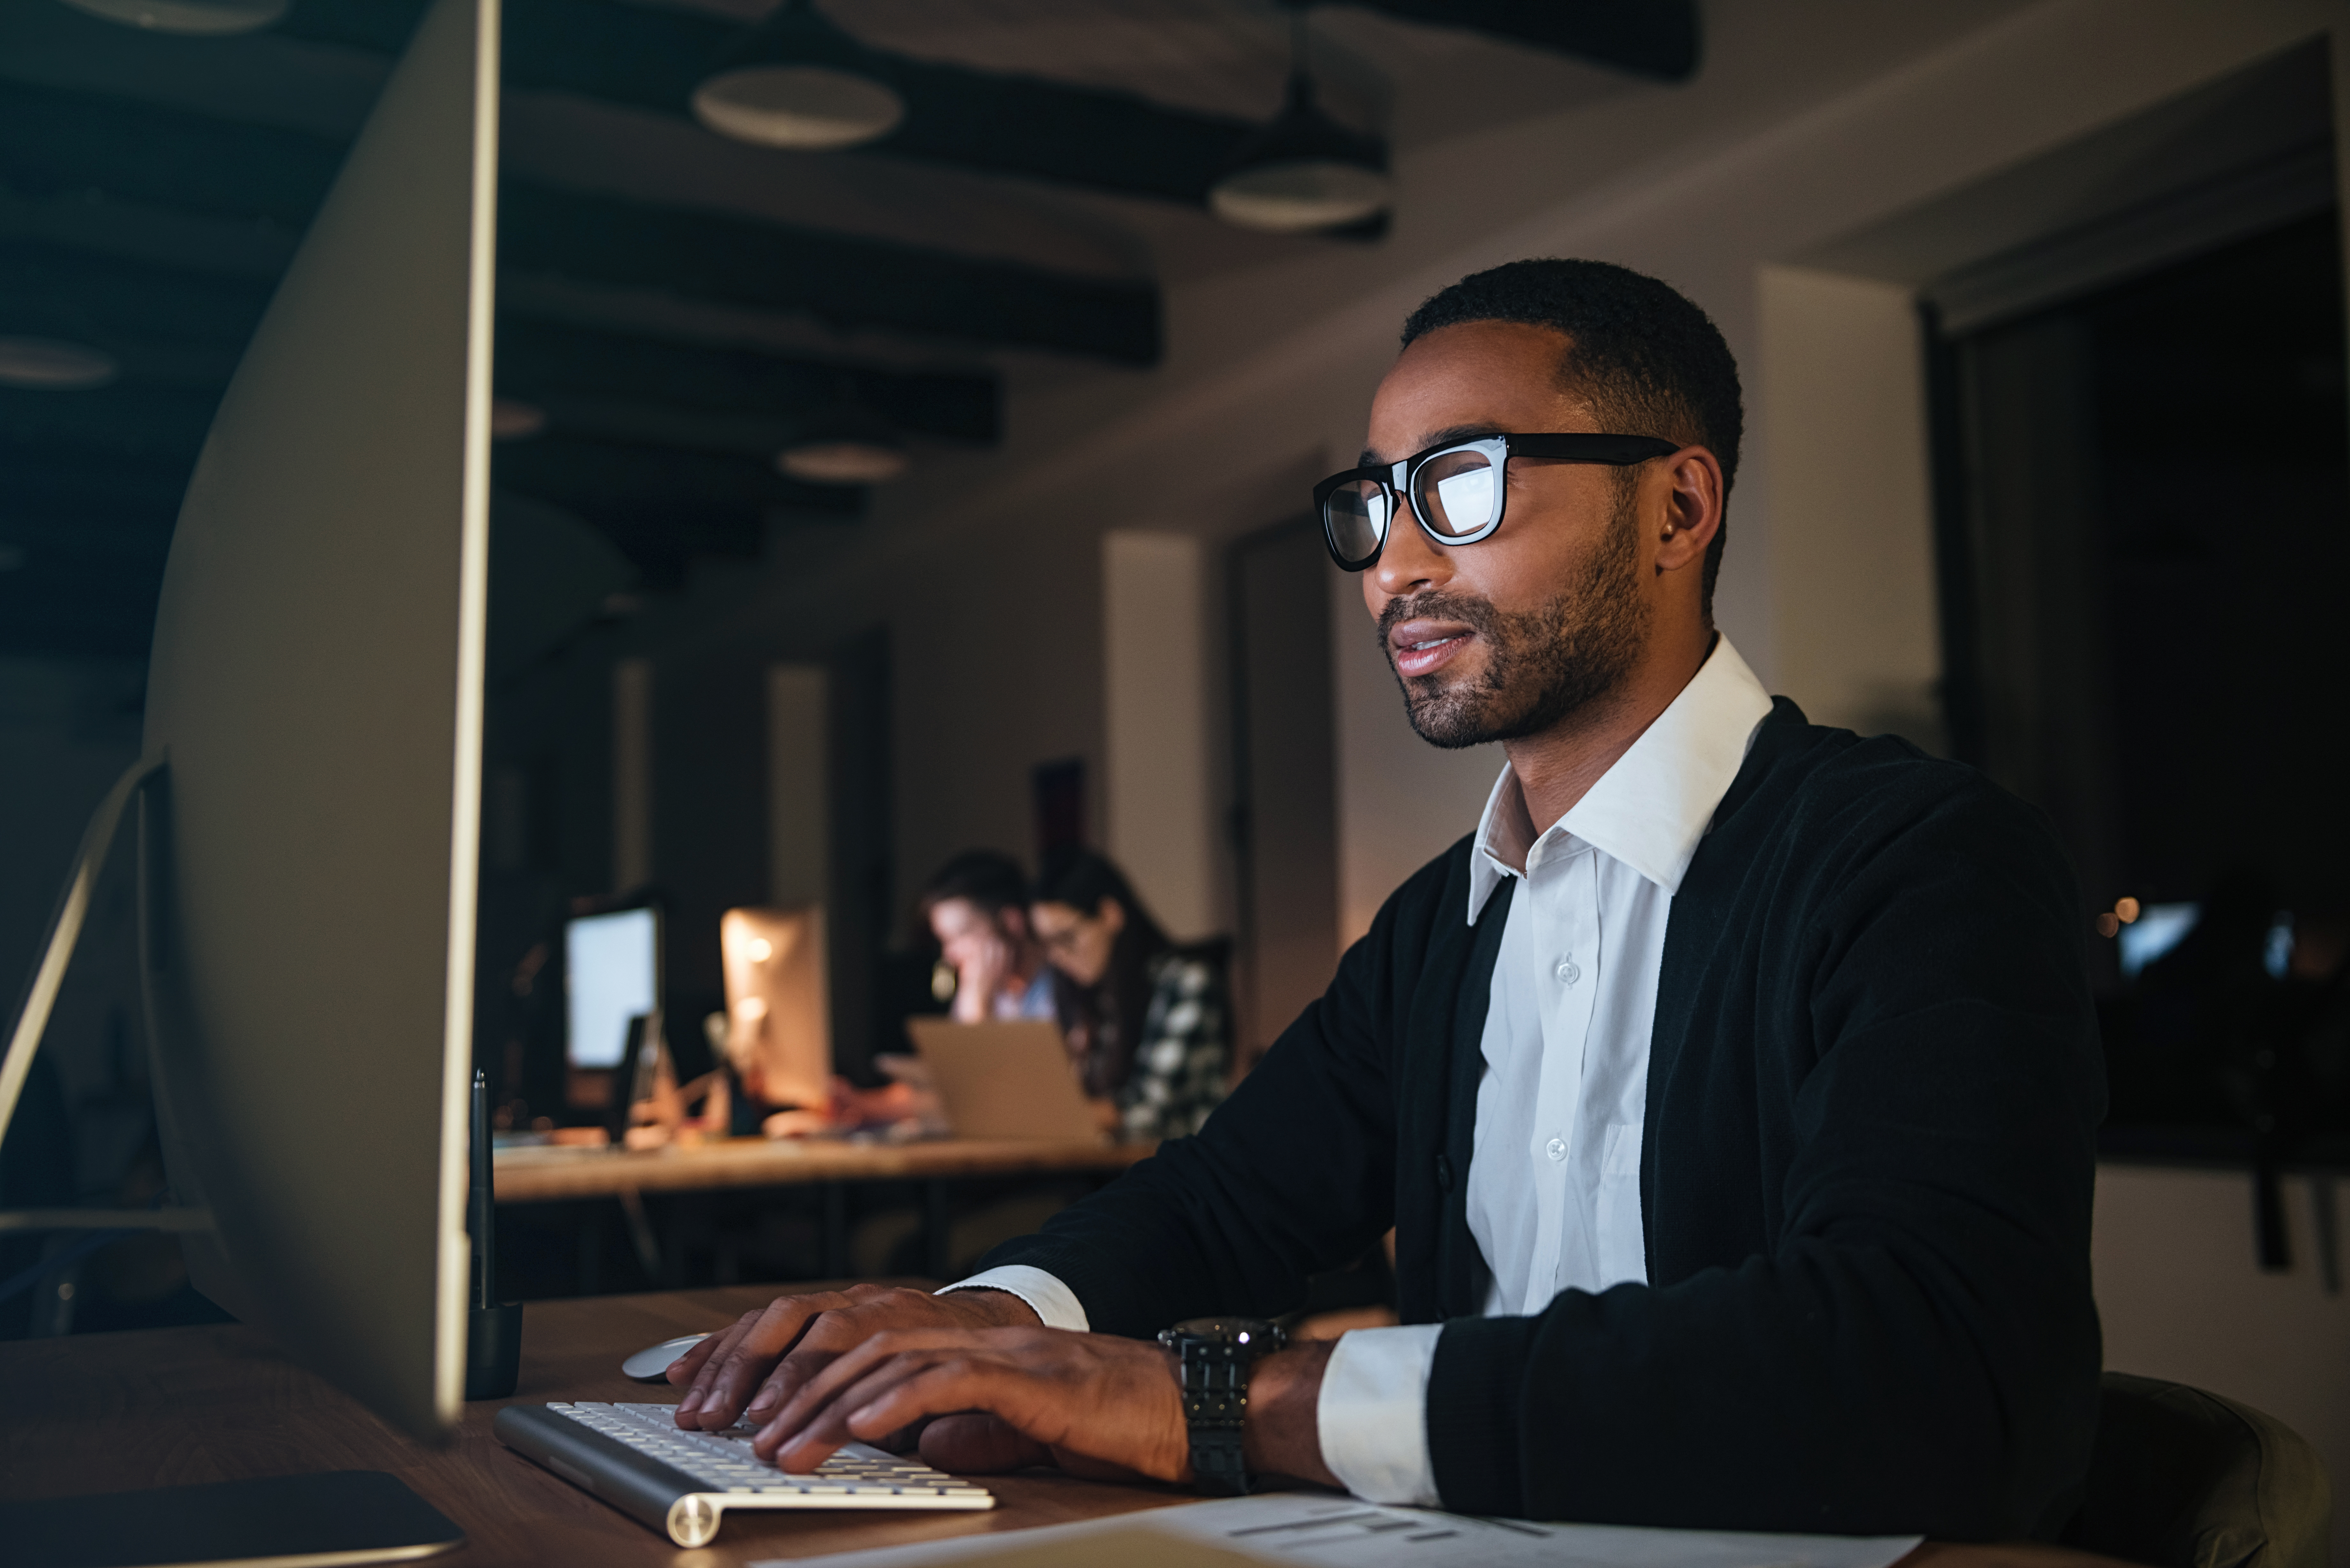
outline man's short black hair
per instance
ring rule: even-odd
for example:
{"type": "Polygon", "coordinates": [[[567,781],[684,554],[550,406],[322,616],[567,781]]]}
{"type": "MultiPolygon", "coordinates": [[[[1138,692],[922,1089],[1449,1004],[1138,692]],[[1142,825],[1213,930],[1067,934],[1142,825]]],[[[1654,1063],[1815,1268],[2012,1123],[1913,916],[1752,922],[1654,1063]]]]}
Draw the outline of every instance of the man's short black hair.
{"type": "MultiPolygon", "coordinates": [[[[1518,261],[1470,275],[1425,300],[1407,319],[1401,335],[1404,345],[1441,327],[1479,321],[1503,321],[1548,327],[1567,336],[1573,347],[1563,369],[1567,384],[1614,433],[1648,435],[1708,448],[1721,463],[1726,491],[1736,472],[1742,426],[1742,397],[1735,361],[1718,328],[1697,305],[1661,281],[1613,264],[1575,259],[1544,258],[1518,261]]],[[[1702,572],[1701,601],[1709,619],[1726,534],[1726,521],[1710,544],[1702,572]]]]}
{"type": "Polygon", "coordinates": [[[1018,910],[1024,920],[1030,892],[1028,880],[1018,863],[1006,854],[979,848],[960,854],[942,866],[922,887],[916,904],[924,918],[934,906],[953,899],[966,899],[992,920],[1007,909],[1018,910]]]}

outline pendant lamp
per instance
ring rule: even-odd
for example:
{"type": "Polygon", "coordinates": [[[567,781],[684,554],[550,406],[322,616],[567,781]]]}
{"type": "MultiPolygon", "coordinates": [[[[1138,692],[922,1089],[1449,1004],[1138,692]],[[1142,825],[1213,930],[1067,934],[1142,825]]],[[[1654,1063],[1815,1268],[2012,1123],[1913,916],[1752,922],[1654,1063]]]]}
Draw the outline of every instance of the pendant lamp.
{"type": "Polygon", "coordinates": [[[1306,67],[1305,13],[1295,13],[1292,68],[1281,113],[1241,145],[1208,192],[1208,205],[1219,218],[1236,226],[1272,233],[1304,234],[1342,227],[1373,217],[1391,205],[1394,193],[1383,142],[1341,125],[1319,108],[1306,67]]]}
{"type": "Polygon", "coordinates": [[[874,53],[821,15],[809,0],[785,0],[725,56],[693,92],[691,105],[699,121],[714,132],[750,143],[802,151],[839,151],[875,140],[894,130],[905,116],[905,100],[874,71],[874,53]]]}
{"type": "Polygon", "coordinates": [[[28,389],[66,391],[96,389],[111,383],[120,372],[116,359],[100,348],[60,339],[12,336],[0,337],[0,386],[28,389]]]}
{"type": "Polygon", "coordinates": [[[839,396],[822,414],[811,420],[801,434],[777,452],[776,468],[788,476],[813,483],[840,485],[881,483],[898,478],[909,469],[910,459],[895,428],[845,385],[839,396]]]}

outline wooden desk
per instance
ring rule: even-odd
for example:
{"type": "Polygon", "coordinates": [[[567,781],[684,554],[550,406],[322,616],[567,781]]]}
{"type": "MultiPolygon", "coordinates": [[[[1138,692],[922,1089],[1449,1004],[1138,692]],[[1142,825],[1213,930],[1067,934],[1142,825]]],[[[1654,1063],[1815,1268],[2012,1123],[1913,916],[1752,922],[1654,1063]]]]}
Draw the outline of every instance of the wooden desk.
{"type": "MultiPolygon", "coordinates": [[[[407,1441],[327,1383],[285,1361],[257,1329],[223,1325],[0,1344],[0,1383],[9,1405],[0,1433],[0,1498],[34,1498],[346,1469],[375,1469],[396,1474],[467,1532],[466,1545],[431,1563],[462,1568],[558,1563],[573,1568],[636,1563],[702,1568],[1061,1523],[1191,1501],[1180,1489],[1085,1482],[1042,1471],[985,1480],[1000,1506],[985,1513],[731,1513],[712,1546],[681,1553],[662,1537],[504,1448],[489,1431],[498,1402],[469,1404],[461,1435],[450,1448],[433,1451],[407,1441]]],[[[623,1355],[677,1334],[716,1328],[777,1293],[773,1285],[534,1303],[527,1308],[518,1402],[559,1399],[666,1400],[668,1387],[630,1383],[617,1369],[623,1355]]],[[[2116,1568],[2112,1560],[2042,1546],[1955,1546],[1929,1543],[1899,1568],[2116,1568]]]]}
{"type": "MultiPolygon", "coordinates": [[[[0,1344],[0,1379],[9,1407],[0,1429],[0,1497],[31,1498],[344,1469],[393,1472],[466,1531],[466,1546],[431,1562],[463,1568],[520,1564],[689,1564],[700,1568],[1068,1521],[1190,1500],[1182,1490],[1094,1484],[1046,1473],[989,1479],[1000,1506],[984,1513],[731,1514],[713,1545],[690,1553],[503,1447],[489,1430],[498,1401],[470,1404],[457,1442],[437,1452],[409,1442],[331,1386],[282,1359],[261,1332],[235,1324],[0,1344]]],[[[515,1399],[671,1400],[672,1389],[628,1381],[618,1370],[622,1356],[671,1335],[717,1328],[779,1293],[774,1285],[532,1303],[525,1310],[523,1366],[515,1399]]]]}
{"type": "Polygon", "coordinates": [[[1149,1155],[1156,1145],[1051,1141],[942,1139],[894,1144],[856,1144],[826,1140],[734,1138],[693,1146],[638,1152],[606,1149],[530,1147],[500,1150],[495,1158],[496,1199],[503,1204],[617,1196],[623,1192],[671,1192],[867,1180],[931,1179],[1037,1174],[1117,1173],[1149,1155]]]}
{"type": "Polygon", "coordinates": [[[953,1180],[976,1178],[1082,1174],[1113,1176],[1152,1152],[1155,1143],[1106,1145],[1074,1141],[943,1139],[892,1144],[807,1139],[740,1138],[641,1152],[551,1147],[501,1149],[495,1158],[496,1198],[501,1206],[610,1198],[620,1204],[633,1244],[651,1278],[676,1282],[664,1269],[662,1246],[643,1204],[644,1195],[813,1185],[823,1189],[824,1270],[829,1273],[847,1273],[845,1183],[914,1179],[924,1186],[925,1269],[936,1276],[948,1272],[948,1199],[953,1180]]]}

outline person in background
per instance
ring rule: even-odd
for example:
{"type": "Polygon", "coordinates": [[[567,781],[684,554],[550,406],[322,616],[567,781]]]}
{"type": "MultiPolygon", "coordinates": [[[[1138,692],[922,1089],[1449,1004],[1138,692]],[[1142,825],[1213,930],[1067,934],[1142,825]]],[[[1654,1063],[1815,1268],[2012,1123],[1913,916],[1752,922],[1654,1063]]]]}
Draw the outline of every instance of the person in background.
{"type": "Polygon", "coordinates": [[[1196,1131],[1224,1096],[1228,1043],[1226,989],[1221,967],[1201,953],[1177,949],[1138,900],[1126,878],[1109,860],[1088,850],[1067,850],[1048,860],[1030,909],[1030,924],[1051,966],[1066,983],[1061,989],[1062,1023],[1088,1096],[1112,1103],[1120,1137],[1137,1140],[1187,1136],[1196,1131]]]}
{"type": "Polygon", "coordinates": [[[943,962],[953,969],[957,981],[950,1013],[959,1023],[1026,1019],[1055,1021],[1059,1012],[1054,975],[1028,924],[1028,883],[1019,866],[1006,855],[974,849],[955,857],[933,875],[919,895],[918,907],[941,945],[943,962]]]}

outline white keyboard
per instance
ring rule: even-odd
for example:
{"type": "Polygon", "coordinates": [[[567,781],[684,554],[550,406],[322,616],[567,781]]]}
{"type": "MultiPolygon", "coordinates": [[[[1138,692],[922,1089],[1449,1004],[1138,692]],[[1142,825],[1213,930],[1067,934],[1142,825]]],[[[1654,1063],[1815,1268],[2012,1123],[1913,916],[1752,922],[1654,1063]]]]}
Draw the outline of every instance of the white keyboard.
{"type": "Polygon", "coordinates": [[[731,1509],[989,1509],[996,1501],[986,1490],[931,1469],[918,1460],[853,1443],[837,1451],[814,1473],[790,1474],[755,1458],[749,1444],[756,1428],[744,1423],[719,1433],[681,1430],[670,1404],[580,1402],[506,1406],[494,1418],[493,1430],[502,1441],[564,1479],[634,1515],[684,1547],[699,1547],[714,1537],[724,1511],[731,1509]]]}

